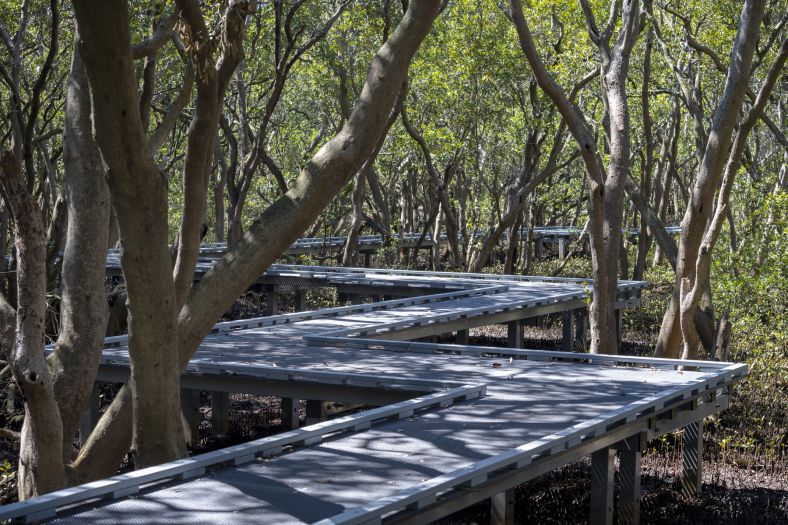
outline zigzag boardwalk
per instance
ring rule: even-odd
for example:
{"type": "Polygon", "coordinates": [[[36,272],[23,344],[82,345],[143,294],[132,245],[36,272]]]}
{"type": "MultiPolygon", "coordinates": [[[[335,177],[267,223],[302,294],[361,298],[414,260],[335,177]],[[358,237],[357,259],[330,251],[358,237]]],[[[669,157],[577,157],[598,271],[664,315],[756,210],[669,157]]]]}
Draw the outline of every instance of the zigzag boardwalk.
{"type": "MultiPolygon", "coordinates": [[[[385,290],[411,280],[421,291],[433,283],[440,294],[221,324],[204,342],[184,374],[184,387],[219,392],[251,391],[293,398],[361,402],[386,406],[294,430],[275,436],[71,489],[0,508],[0,518],[55,519],[56,523],[235,523],[425,523],[489,497],[499,523],[510,522],[513,513],[505,492],[528,479],[584,456],[592,455],[592,523],[611,522],[614,451],[621,453],[620,523],[638,521],[640,452],[645,440],[687,425],[696,432],[703,417],[726,408],[728,385],[747,373],[746,365],[678,361],[403,341],[498,322],[518,323],[531,316],[582,309],[587,291],[579,280],[540,280],[536,278],[282,267],[272,268],[267,279],[288,277],[293,286],[325,286],[338,283],[385,290]]],[[[100,379],[121,380],[128,364],[122,338],[113,338],[105,350],[100,379]]],[[[642,283],[620,283],[622,307],[638,299],[642,283]]],[[[698,479],[700,464],[688,460],[687,480],[698,479]]]]}

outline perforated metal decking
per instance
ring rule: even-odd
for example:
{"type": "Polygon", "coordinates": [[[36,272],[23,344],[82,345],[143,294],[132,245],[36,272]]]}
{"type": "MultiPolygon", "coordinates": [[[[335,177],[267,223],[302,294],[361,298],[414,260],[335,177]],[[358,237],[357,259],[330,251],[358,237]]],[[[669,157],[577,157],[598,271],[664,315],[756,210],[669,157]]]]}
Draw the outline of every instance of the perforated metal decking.
{"type": "MultiPolygon", "coordinates": [[[[747,372],[746,366],[727,363],[688,362],[516,349],[486,348],[394,340],[403,337],[417,337],[496,322],[513,322],[549,308],[572,311],[585,301],[586,287],[579,281],[545,282],[500,278],[384,274],[352,271],[342,279],[416,279],[457,280],[457,290],[434,296],[221,324],[204,342],[183,378],[190,388],[231,392],[234,385],[302,398],[347,400],[391,403],[380,408],[296,430],[277,436],[47,495],[26,502],[0,507],[0,519],[54,519],[58,523],[330,523],[427,522],[491,496],[497,515],[509,520],[506,502],[497,496],[526,480],[581,457],[592,454],[594,466],[592,521],[602,523],[612,520],[612,447],[621,451],[623,468],[619,520],[636,522],[640,451],[644,440],[687,425],[697,432],[699,419],[726,408],[728,386],[747,372]]],[[[127,362],[122,338],[116,338],[105,351],[102,374],[121,374],[127,362]]],[[[641,286],[624,282],[621,293],[634,294],[641,286]]]]}

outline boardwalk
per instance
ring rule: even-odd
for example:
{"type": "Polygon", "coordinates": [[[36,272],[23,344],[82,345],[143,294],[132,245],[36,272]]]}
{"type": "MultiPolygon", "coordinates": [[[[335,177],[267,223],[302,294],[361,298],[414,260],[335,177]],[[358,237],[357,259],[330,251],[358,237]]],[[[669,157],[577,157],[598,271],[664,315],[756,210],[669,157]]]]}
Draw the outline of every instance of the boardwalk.
{"type": "MultiPolygon", "coordinates": [[[[679,362],[582,354],[402,341],[497,322],[517,322],[547,308],[567,312],[583,307],[587,290],[581,280],[542,280],[426,273],[277,267],[270,271],[307,285],[312,280],[338,279],[386,287],[405,280],[440,283],[436,295],[220,324],[201,346],[183,377],[186,387],[219,393],[247,389],[293,398],[389,404],[381,408],[298,429],[269,438],[1,508],[0,517],[55,517],[54,510],[61,507],[56,523],[246,523],[333,523],[426,522],[488,497],[503,524],[512,516],[506,490],[543,472],[591,453],[594,466],[592,522],[606,523],[612,510],[612,450],[621,449],[622,481],[619,514],[637,520],[640,448],[643,440],[686,425],[698,435],[699,418],[726,408],[728,384],[746,373],[746,366],[721,363],[695,363],[697,370],[675,370],[679,362]],[[64,505],[82,501],[79,505],[63,510],[64,505]]],[[[103,354],[102,373],[122,373],[128,362],[122,338],[114,339],[103,354]]],[[[690,493],[699,475],[698,441],[687,440],[686,483],[690,493]]],[[[642,283],[621,283],[622,298],[639,294],[642,283]]]]}

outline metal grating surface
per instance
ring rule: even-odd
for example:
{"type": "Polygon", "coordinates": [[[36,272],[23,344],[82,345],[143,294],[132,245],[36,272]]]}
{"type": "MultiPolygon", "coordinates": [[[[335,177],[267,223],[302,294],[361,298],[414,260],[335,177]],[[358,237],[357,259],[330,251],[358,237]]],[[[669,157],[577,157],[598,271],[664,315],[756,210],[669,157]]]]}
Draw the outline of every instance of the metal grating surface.
{"type": "MultiPolygon", "coordinates": [[[[215,461],[206,473],[192,469],[197,479],[163,482],[143,488],[139,495],[83,503],[61,511],[56,523],[310,523],[366,507],[373,512],[349,518],[348,524],[381,518],[379,503],[414,493],[418,504],[431,501],[430,484],[503,457],[524,457],[511,451],[533,446],[544,454],[565,451],[580,442],[581,434],[571,429],[594,423],[590,436],[608,431],[606,425],[624,424],[675,403],[724,390],[726,384],[746,372],[746,368],[717,363],[696,363],[700,371],[677,371],[677,361],[594,357],[590,355],[375,340],[379,328],[390,338],[419,326],[437,335],[457,321],[475,326],[522,317],[545,307],[568,310],[585,307],[587,281],[486,275],[287,266],[271,268],[271,276],[286,276],[302,284],[336,282],[348,285],[385,287],[419,280],[444,294],[221,324],[208,336],[190,363],[186,374],[197,382],[218,377],[274,379],[295,384],[369,385],[373,388],[399,388],[435,392],[465,385],[486,386],[486,396],[366,428],[367,424],[351,425],[354,434],[341,433],[306,448],[286,448],[281,456],[221,469],[215,461]]],[[[128,360],[123,337],[112,339],[104,352],[102,367],[127,367],[128,360]]],[[[644,283],[622,282],[619,287],[621,298],[638,297],[644,283]]]]}
{"type": "MultiPolygon", "coordinates": [[[[650,369],[631,369],[574,364],[540,363],[526,361],[408,354],[397,356],[391,373],[458,381],[473,379],[487,383],[489,396],[333,440],[313,448],[305,449],[240,467],[220,469],[196,480],[156,489],[133,498],[101,504],[60,519],[56,523],[132,523],[141,514],[158,523],[305,523],[327,518],[427,480],[616,409],[702,375],[698,372],[672,373],[650,369]]],[[[391,364],[392,356],[378,351],[349,351],[343,356],[355,358],[343,370],[374,369],[384,363],[391,364]]]]}

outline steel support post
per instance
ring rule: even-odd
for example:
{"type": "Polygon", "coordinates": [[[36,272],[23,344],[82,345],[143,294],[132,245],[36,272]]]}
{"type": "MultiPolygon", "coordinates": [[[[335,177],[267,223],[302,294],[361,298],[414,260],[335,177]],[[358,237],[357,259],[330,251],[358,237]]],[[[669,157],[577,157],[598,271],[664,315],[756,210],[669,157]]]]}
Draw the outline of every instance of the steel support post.
{"type": "Polygon", "coordinates": [[[576,327],[575,334],[574,351],[581,352],[587,351],[588,345],[588,309],[579,309],[575,311],[575,315],[576,327]]]}
{"type": "Polygon", "coordinates": [[[646,438],[645,433],[639,433],[623,441],[619,447],[619,489],[618,512],[618,524],[623,525],[638,525],[640,516],[641,478],[641,460],[646,438]]]}
{"type": "Polygon", "coordinates": [[[469,340],[469,330],[465,329],[466,330],[458,330],[456,333],[456,338],[455,340],[456,344],[463,345],[467,345],[469,340]]]}
{"type": "Polygon", "coordinates": [[[682,483],[682,494],[686,497],[690,498],[699,495],[701,491],[702,481],[703,432],[703,422],[699,420],[684,427],[683,431],[682,446],[682,464],[683,468],[682,483]]]}
{"type": "Polygon", "coordinates": [[[291,430],[299,428],[299,406],[300,402],[298,399],[290,398],[281,398],[281,408],[282,414],[281,418],[283,431],[291,430]]]}
{"type": "Polygon", "coordinates": [[[307,400],[306,405],[306,424],[309,425],[323,421],[326,419],[325,401],[319,400],[307,400]]]}
{"type": "Polygon", "coordinates": [[[266,288],[267,315],[277,315],[279,312],[279,303],[278,286],[271,285],[266,287],[266,288]]]}
{"type": "Polygon", "coordinates": [[[592,453],[591,460],[591,483],[590,506],[590,525],[612,525],[613,519],[614,469],[615,448],[606,447],[592,453]]]}
{"type": "Polygon", "coordinates": [[[491,525],[514,525],[515,503],[515,489],[513,488],[493,495],[490,499],[491,506],[490,511],[490,521],[491,525]]]}
{"type": "Polygon", "coordinates": [[[563,337],[562,338],[562,350],[569,352],[574,351],[575,339],[576,339],[575,326],[575,311],[570,310],[562,312],[563,337]]]}
{"type": "Polygon", "coordinates": [[[229,393],[214,391],[211,394],[211,431],[212,435],[217,436],[227,435],[229,432],[229,412],[230,404],[229,393]]]}
{"type": "Polygon", "coordinates": [[[100,416],[100,403],[99,384],[95,383],[85,409],[79,421],[79,440],[81,446],[85,444],[100,416]]]}
{"type": "Polygon", "coordinates": [[[523,348],[523,329],[521,324],[518,320],[507,322],[508,334],[508,347],[513,348],[523,348]]]}
{"type": "Polygon", "coordinates": [[[200,411],[200,390],[181,389],[181,409],[185,438],[186,442],[196,443],[199,439],[199,428],[201,416],[200,411]]]}
{"type": "Polygon", "coordinates": [[[296,312],[301,312],[306,310],[306,290],[296,289],[294,293],[294,308],[296,312]]]}
{"type": "Polygon", "coordinates": [[[559,257],[562,261],[564,259],[566,254],[566,250],[567,240],[562,238],[563,239],[559,239],[559,257]]]}

